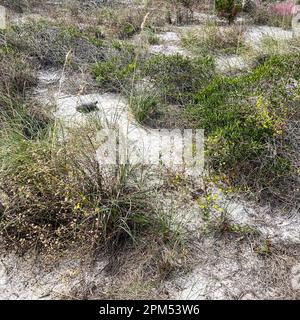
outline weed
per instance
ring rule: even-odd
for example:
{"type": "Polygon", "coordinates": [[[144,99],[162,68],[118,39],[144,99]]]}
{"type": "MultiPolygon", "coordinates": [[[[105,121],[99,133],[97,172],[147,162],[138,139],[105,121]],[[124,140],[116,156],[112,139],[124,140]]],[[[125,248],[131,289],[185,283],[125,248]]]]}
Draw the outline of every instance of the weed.
{"type": "Polygon", "coordinates": [[[256,247],[255,251],[260,255],[264,256],[268,256],[272,254],[272,244],[270,240],[269,239],[265,239],[256,247]]]}

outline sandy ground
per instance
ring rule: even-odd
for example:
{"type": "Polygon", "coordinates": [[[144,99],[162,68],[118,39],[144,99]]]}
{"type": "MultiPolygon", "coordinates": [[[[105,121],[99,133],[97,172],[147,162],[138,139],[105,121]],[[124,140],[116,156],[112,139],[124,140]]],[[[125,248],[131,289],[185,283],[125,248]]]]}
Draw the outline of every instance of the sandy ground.
{"type": "MultiPolygon", "coordinates": [[[[161,194],[170,210],[171,202],[177,220],[181,222],[189,232],[189,250],[193,257],[189,272],[176,274],[169,280],[161,285],[169,298],[184,299],[270,299],[300,298],[300,288],[294,285],[295,271],[300,264],[300,212],[276,212],[268,207],[259,207],[255,204],[236,199],[232,196],[227,199],[220,191],[214,190],[219,207],[226,208],[228,220],[233,224],[253,227],[258,235],[206,234],[205,230],[207,226],[203,218],[198,204],[191,196],[191,190],[178,190],[168,195],[161,194]],[[267,242],[270,246],[271,254],[265,254],[261,248],[267,242]]],[[[86,296],[92,297],[103,296],[111,285],[119,285],[104,269],[108,262],[106,258],[99,258],[94,261],[82,261],[77,257],[65,258],[49,265],[31,253],[23,258],[9,252],[0,256],[0,299],[58,299],[62,297],[74,298],[73,293],[81,288],[98,288],[86,296]]],[[[96,103],[98,108],[97,113],[101,120],[109,124],[115,123],[122,129],[123,135],[129,139],[138,156],[148,157],[147,151],[158,143],[153,130],[141,127],[136,123],[131,115],[125,100],[119,95],[108,93],[104,94],[96,93],[78,96],[65,90],[68,81],[59,70],[47,70],[39,73],[40,85],[33,94],[42,101],[55,106],[54,111],[55,116],[63,121],[67,127],[86,124],[90,115],[85,115],[77,111],[79,104],[96,103]],[[143,140],[143,147],[140,151],[136,143],[143,140]]],[[[161,43],[150,48],[150,53],[177,54],[190,55],[180,45],[180,32],[167,31],[158,35],[161,43]]],[[[252,27],[246,33],[246,42],[256,49],[264,35],[290,39],[293,35],[291,31],[267,27],[252,27]]],[[[224,56],[217,59],[217,68],[222,72],[226,72],[230,69],[242,69],[247,67],[247,63],[242,56],[224,56]]]]}

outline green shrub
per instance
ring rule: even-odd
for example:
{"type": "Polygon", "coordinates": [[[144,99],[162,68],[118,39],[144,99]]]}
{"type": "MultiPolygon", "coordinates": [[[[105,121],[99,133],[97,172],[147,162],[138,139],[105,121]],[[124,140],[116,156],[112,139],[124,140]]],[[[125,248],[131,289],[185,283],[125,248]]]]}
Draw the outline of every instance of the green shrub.
{"type": "Polygon", "coordinates": [[[92,73],[101,87],[114,91],[119,91],[125,88],[130,85],[130,80],[136,68],[136,63],[135,59],[136,55],[134,46],[130,44],[115,41],[107,52],[103,60],[96,63],[91,66],[92,73]]]}
{"type": "Polygon", "coordinates": [[[155,120],[156,117],[159,116],[159,108],[161,104],[161,103],[158,98],[153,95],[153,93],[145,94],[141,94],[137,93],[136,95],[133,95],[129,101],[130,107],[133,114],[136,120],[140,123],[145,123],[145,125],[148,121],[155,120]]]}
{"type": "Polygon", "coordinates": [[[298,71],[300,66],[300,54],[293,55],[269,57],[264,63],[258,66],[248,75],[244,75],[233,78],[219,76],[195,96],[194,103],[187,108],[186,114],[191,123],[194,123],[195,127],[204,129],[207,138],[206,143],[207,161],[211,168],[220,173],[227,173],[233,181],[246,184],[242,187],[250,187],[257,190],[264,190],[279,196],[283,181],[287,184],[289,189],[295,191],[297,183],[295,181],[299,164],[293,155],[298,152],[295,141],[296,137],[292,130],[288,129],[293,121],[299,121],[299,101],[295,98],[299,93],[299,85],[295,84],[300,78],[298,71]],[[290,83],[292,77],[295,82],[290,83]]]}
{"type": "Polygon", "coordinates": [[[146,14],[146,10],[140,9],[138,10],[130,8],[131,9],[125,8],[114,8],[104,7],[99,10],[95,14],[98,20],[99,24],[105,25],[107,34],[114,38],[123,39],[127,39],[131,37],[136,33],[140,32],[142,23],[144,18],[146,14]]]}
{"type": "Polygon", "coordinates": [[[241,1],[239,0],[215,0],[215,8],[217,12],[220,16],[225,18],[227,19],[229,24],[231,24],[235,19],[237,15],[242,9],[241,1]]]}
{"type": "Polygon", "coordinates": [[[153,32],[153,30],[149,28],[145,30],[146,38],[149,45],[154,45],[159,44],[160,41],[158,36],[156,34],[154,30],[153,32]]]}
{"type": "Polygon", "coordinates": [[[168,103],[183,104],[187,103],[194,93],[200,90],[208,81],[214,72],[214,63],[211,57],[204,57],[192,59],[178,55],[167,56],[161,54],[150,57],[143,67],[142,73],[144,76],[149,78],[152,83],[161,94],[164,100],[168,103]]]}
{"type": "Polygon", "coordinates": [[[235,26],[229,26],[220,28],[216,25],[207,25],[203,30],[203,32],[193,31],[188,32],[183,35],[181,39],[181,42],[184,47],[191,51],[195,54],[235,54],[239,51],[245,47],[244,38],[243,36],[244,32],[243,28],[235,26]]]}

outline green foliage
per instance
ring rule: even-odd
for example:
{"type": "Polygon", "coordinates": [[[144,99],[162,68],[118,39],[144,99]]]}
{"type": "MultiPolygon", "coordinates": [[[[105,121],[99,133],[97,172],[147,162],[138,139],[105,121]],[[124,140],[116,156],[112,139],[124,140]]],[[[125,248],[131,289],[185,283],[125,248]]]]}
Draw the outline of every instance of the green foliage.
{"type": "Polygon", "coordinates": [[[145,31],[146,35],[146,38],[149,45],[155,45],[160,43],[158,42],[160,42],[158,37],[155,32],[151,28],[147,28],[145,31]]]}
{"type": "Polygon", "coordinates": [[[184,34],[181,40],[182,45],[193,53],[198,55],[217,54],[235,54],[245,48],[244,37],[243,35],[244,31],[242,27],[232,26],[226,26],[221,29],[215,25],[206,25],[204,30],[200,33],[196,31],[195,32],[191,31],[184,34]]]}
{"type": "Polygon", "coordinates": [[[130,80],[136,68],[135,53],[135,47],[131,44],[114,41],[110,50],[104,59],[98,62],[92,66],[92,73],[95,78],[102,88],[107,88],[113,91],[118,91],[125,88],[126,86],[130,85],[130,80]]]}
{"type": "Polygon", "coordinates": [[[230,24],[234,21],[237,15],[242,9],[241,1],[239,0],[215,0],[215,8],[218,14],[222,17],[226,18],[230,24]]]}
{"type": "Polygon", "coordinates": [[[147,123],[147,120],[154,120],[157,116],[159,112],[159,107],[161,103],[158,98],[154,96],[150,93],[145,95],[141,94],[137,94],[132,96],[129,102],[130,102],[130,107],[133,114],[136,120],[140,123],[147,123]]]}
{"type": "Polygon", "coordinates": [[[160,54],[150,57],[143,67],[142,74],[147,77],[149,77],[154,86],[161,92],[162,96],[166,102],[170,103],[183,104],[187,103],[194,94],[206,84],[214,72],[214,64],[211,57],[204,57],[192,59],[177,55],[168,56],[160,54]]]}
{"type": "Polygon", "coordinates": [[[146,14],[146,11],[142,10],[136,10],[125,8],[120,9],[116,8],[105,7],[100,9],[96,12],[96,16],[98,20],[100,25],[105,25],[107,34],[111,35],[111,37],[121,39],[128,39],[141,30],[141,25],[146,14]]]}
{"type": "Polygon", "coordinates": [[[233,179],[240,180],[246,177],[247,187],[259,185],[269,189],[275,186],[279,187],[280,181],[296,174],[291,162],[293,150],[286,132],[287,122],[294,117],[299,117],[299,103],[294,99],[299,93],[296,86],[289,90],[290,77],[299,82],[300,55],[296,54],[284,56],[276,56],[268,58],[263,64],[256,67],[250,74],[233,77],[218,76],[196,95],[194,101],[186,110],[187,118],[198,128],[203,128],[207,137],[206,144],[206,153],[208,162],[216,171],[229,173],[233,179]]]}

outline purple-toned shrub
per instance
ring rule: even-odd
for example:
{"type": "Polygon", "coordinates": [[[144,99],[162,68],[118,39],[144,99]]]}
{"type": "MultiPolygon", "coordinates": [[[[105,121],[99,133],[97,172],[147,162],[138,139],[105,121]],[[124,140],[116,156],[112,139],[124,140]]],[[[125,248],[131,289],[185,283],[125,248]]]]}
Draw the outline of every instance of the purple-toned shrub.
{"type": "Polygon", "coordinates": [[[295,3],[295,1],[287,1],[285,2],[281,2],[271,5],[270,8],[271,12],[279,16],[285,17],[288,16],[293,16],[297,11],[297,7],[295,3]]]}

